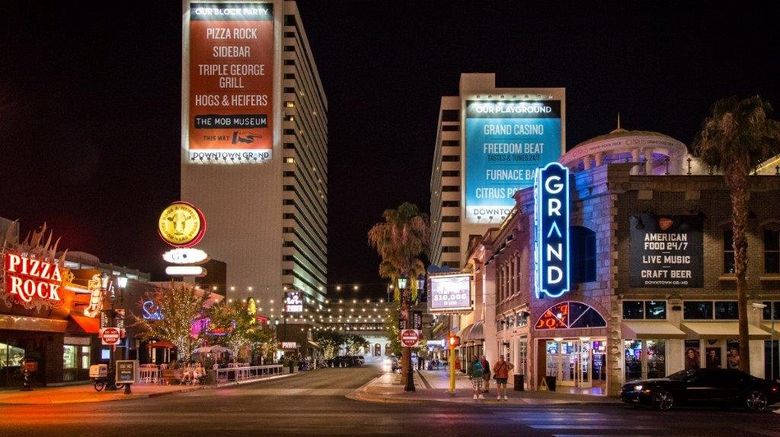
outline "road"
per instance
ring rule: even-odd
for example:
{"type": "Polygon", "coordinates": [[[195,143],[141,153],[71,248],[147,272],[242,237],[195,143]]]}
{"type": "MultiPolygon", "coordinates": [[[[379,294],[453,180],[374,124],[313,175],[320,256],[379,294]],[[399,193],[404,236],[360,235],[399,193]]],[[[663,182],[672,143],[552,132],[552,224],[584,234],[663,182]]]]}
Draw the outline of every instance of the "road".
{"type": "Polygon", "coordinates": [[[621,406],[514,407],[497,405],[464,405],[441,403],[426,405],[384,404],[360,402],[347,399],[345,395],[373,378],[378,372],[373,366],[357,369],[323,369],[282,379],[223,389],[198,391],[145,399],[99,403],[41,406],[0,406],[0,436],[118,436],[127,437],[150,436],[194,436],[359,435],[476,436],[483,435],[556,436],[561,437],[586,436],[780,436],[780,414],[754,414],[737,410],[710,410],[688,409],[662,413],[650,410],[635,410],[621,406]]]}

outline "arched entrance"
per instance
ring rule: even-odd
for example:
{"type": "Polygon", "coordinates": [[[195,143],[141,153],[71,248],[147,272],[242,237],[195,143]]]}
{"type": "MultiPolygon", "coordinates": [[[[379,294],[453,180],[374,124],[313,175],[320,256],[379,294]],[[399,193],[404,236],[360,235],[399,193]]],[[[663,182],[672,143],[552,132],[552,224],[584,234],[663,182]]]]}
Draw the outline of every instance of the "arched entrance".
{"type": "Polygon", "coordinates": [[[593,394],[606,394],[606,354],[607,350],[606,329],[606,322],[602,315],[593,307],[584,303],[575,301],[564,301],[552,306],[542,313],[535,323],[534,330],[537,338],[539,374],[545,376],[548,387],[552,382],[563,391],[572,388],[577,392],[593,394]]]}

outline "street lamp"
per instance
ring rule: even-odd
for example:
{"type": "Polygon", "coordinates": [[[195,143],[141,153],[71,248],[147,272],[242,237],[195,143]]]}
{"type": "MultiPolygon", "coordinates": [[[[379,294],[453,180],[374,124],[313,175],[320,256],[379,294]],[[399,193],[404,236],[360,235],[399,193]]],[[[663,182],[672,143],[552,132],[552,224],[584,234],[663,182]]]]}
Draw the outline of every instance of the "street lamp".
{"type": "MultiPolygon", "coordinates": [[[[402,306],[401,314],[405,322],[405,328],[409,329],[411,318],[411,295],[410,290],[407,289],[408,277],[402,274],[398,277],[397,282],[398,287],[401,292],[402,306]]],[[[415,391],[411,358],[411,348],[405,347],[407,353],[404,362],[407,374],[406,383],[404,387],[404,392],[411,392],[415,391]]]]}
{"type": "MultiPolygon", "coordinates": [[[[108,323],[111,327],[118,328],[116,318],[117,312],[115,306],[117,299],[120,305],[123,304],[123,291],[127,284],[127,277],[118,277],[116,283],[117,287],[113,286],[112,277],[105,273],[101,273],[101,284],[104,295],[107,294],[111,305],[109,312],[108,323]],[[119,287],[118,296],[115,289],[119,287]]],[[[106,388],[109,391],[117,391],[115,376],[115,345],[111,345],[109,362],[108,381],[106,388]]],[[[129,393],[129,386],[126,385],[126,393],[129,393]]]]}

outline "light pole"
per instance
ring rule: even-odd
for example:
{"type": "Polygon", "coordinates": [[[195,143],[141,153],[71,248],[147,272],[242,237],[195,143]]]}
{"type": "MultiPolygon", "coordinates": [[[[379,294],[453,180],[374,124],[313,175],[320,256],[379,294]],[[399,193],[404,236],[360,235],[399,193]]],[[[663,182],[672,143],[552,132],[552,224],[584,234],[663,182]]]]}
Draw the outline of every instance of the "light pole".
{"type": "MultiPolygon", "coordinates": [[[[115,303],[118,298],[120,306],[123,303],[123,290],[126,286],[127,282],[127,278],[123,277],[119,277],[116,283],[118,287],[115,288],[112,276],[103,273],[101,276],[101,283],[104,293],[107,293],[111,304],[109,312],[109,321],[110,327],[117,328],[116,313],[115,303]],[[119,296],[117,296],[116,288],[119,288],[119,296]]],[[[115,353],[116,345],[111,345],[109,361],[108,381],[106,388],[107,391],[117,391],[115,373],[115,353]]]]}
{"type": "MultiPolygon", "coordinates": [[[[411,314],[411,300],[410,291],[407,287],[408,282],[408,278],[404,273],[398,277],[397,282],[398,287],[401,293],[401,318],[405,321],[404,326],[406,329],[410,329],[411,314]]],[[[411,347],[404,347],[405,355],[401,357],[406,368],[406,382],[404,388],[404,392],[411,392],[415,391],[411,359],[411,347]]]]}

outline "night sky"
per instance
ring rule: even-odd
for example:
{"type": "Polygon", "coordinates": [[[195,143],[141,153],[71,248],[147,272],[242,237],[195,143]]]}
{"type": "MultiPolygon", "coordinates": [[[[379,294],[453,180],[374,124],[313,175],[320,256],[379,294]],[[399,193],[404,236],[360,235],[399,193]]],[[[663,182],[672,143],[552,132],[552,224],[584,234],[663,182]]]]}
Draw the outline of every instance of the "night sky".
{"type": "MultiPolygon", "coordinates": [[[[712,2],[605,2],[413,1],[405,2],[301,0],[299,6],[329,102],[329,283],[377,284],[361,289],[361,295],[385,293],[377,273],[378,258],[367,245],[366,231],[381,218],[382,211],[409,200],[428,211],[429,184],[440,96],[456,94],[460,72],[496,72],[498,87],[566,87],[568,147],[614,129],[619,111],[625,128],[658,131],[689,144],[714,100],[732,95],[745,96],[756,93],[780,107],[780,39],[776,13],[762,3],[734,2],[732,6],[715,8],[712,2]]],[[[0,16],[0,216],[21,221],[23,233],[46,222],[62,237],[62,247],[93,253],[106,262],[138,268],[162,279],[164,245],[156,235],[156,220],[163,206],[179,198],[181,7],[180,1],[115,3],[5,1],[0,16]]]]}

